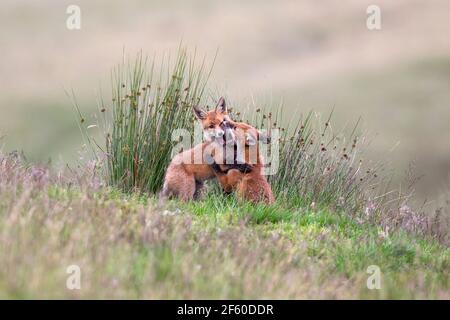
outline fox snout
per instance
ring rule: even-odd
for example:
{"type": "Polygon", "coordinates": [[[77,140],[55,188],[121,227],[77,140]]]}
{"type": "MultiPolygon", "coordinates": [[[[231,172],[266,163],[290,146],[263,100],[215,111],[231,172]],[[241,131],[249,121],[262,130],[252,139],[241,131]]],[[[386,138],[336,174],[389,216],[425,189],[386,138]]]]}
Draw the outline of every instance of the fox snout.
{"type": "Polygon", "coordinates": [[[220,129],[209,129],[205,131],[204,130],[205,138],[208,140],[214,140],[220,138],[222,138],[225,134],[224,130],[220,129]]]}
{"type": "Polygon", "coordinates": [[[222,138],[225,134],[224,130],[220,129],[216,129],[214,133],[214,136],[217,138],[222,138]]]}
{"type": "Polygon", "coordinates": [[[205,132],[205,136],[206,140],[217,142],[221,144],[230,144],[235,142],[235,136],[233,132],[233,129],[226,128],[225,130],[223,129],[212,129],[205,132]]]}

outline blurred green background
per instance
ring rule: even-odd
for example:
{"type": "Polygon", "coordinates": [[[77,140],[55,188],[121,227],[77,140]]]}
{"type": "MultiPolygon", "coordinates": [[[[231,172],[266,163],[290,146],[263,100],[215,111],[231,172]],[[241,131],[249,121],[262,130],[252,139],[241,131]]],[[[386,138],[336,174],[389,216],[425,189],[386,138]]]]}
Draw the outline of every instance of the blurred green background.
{"type": "Polygon", "coordinates": [[[278,103],[283,98],[288,112],[301,113],[312,109],[328,114],[334,106],[334,129],[353,124],[362,116],[362,127],[373,140],[367,158],[389,160],[400,176],[414,160],[417,173],[426,175],[421,184],[421,195],[439,192],[448,180],[450,169],[450,6],[449,0],[416,1],[412,0],[378,1],[382,16],[382,30],[372,32],[366,28],[366,9],[373,1],[358,0],[338,1],[211,1],[39,1],[3,0],[0,5],[1,30],[0,35],[0,134],[3,150],[23,150],[30,161],[45,162],[50,158],[67,164],[76,161],[82,142],[70,101],[64,90],[74,90],[82,109],[90,115],[96,110],[96,99],[101,95],[109,97],[111,68],[121,60],[124,52],[134,54],[140,50],[151,55],[175,54],[181,40],[187,46],[212,59],[219,48],[210,87],[223,93],[235,103],[244,105],[253,100],[278,103]],[[81,7],[81,30],[66,29],[67,6],[75,4],[81,7]]]}

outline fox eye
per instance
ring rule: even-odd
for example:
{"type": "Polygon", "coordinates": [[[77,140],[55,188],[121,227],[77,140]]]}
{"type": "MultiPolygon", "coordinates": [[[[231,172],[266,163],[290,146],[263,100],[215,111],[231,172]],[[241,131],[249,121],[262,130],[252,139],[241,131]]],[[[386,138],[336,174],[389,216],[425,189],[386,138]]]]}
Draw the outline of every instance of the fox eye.
{"type": "Polygon", "coordinates": [[[209,128],[212,129],[214,128],[214,125],[210,125],[209,128]]]}

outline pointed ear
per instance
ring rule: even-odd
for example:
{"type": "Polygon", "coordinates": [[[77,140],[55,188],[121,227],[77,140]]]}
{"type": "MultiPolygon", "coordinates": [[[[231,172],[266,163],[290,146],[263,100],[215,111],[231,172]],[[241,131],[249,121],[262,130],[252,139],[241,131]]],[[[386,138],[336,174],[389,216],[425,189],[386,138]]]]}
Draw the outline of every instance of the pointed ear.
{"type": "Polygon", "coordinates": [[[227,113],[227,108],[225,100],[223,97],[221,97],[218,102],[215,109],[216,109],[216,112],[223,113],[227,113]]]}
{"type": "Polygon", "coordinates": [[[193,110],[197,119],[202,120],[206,119],[206,112],[202,109],[200,107],[196,106],[197,107],[193,107],[193,110]]]}

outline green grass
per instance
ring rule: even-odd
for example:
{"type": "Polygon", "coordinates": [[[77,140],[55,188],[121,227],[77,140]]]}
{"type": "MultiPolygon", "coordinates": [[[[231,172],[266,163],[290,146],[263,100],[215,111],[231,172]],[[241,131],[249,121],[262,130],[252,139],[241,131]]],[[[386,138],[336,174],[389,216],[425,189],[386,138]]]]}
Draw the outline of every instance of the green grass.
{"type": "Polygon", "coordinates": [[[14,155],[0,158],[0,277],[0,298],[12,299],[47,298],[129,298],[133,299],[198,298],[273,298],[280,299],[303,298],[396,298],[448,298],[449,285],[450,250],[434,241],[410,235],[400,230],[382,234],[380,227],[367,223],[361,223],[343,212],[321,207],[312,207],[299,198],[291,201],[281,201],[269,206],[237,202],[233,196],[216,195],[212,192],[202,201],[187,203],[172,201],[162,203],[156,198],[137,193],[126,194],[117,189],[92,183],[95,176],[62,174],[64,178],[57,178],[43,168],[24,166],[14,155]],[[81,268],[81,290],[66,289],[66,267],[75,264],[81,268]],[[381,290],[368,290],[366,268],[371,265],[377,265],[381,268],[382,282],[381,290]]]}
{"type": "Polygon", "coordinates": [[[296,245],[303,246],[305,250],[303,258],[315,265],[320,266],[318,270],[321,274],[333,274],[336,278],[343,277],[351,281],[361,278],[369,265],[377,265],[381,268],[383,275],[384,289],[371,291],[361,287],[359,292],[352,298],[407,298],[422,297],[435,298],[449,289],[450,251],[437,243],[409,235],[401,230],[385,236],[380,228],[366,223],[358,223],[344,214],[324,209],[293,208],[279,203],[269,206],[253,206],[249,204],[237,205],[233,199],[210,197],[203,201],[180,206],[194,215],[199,224],[204,228],[228,228],[233,225],[242,225],[265,238],[270,238],[275,234],[281,238],[286,239],[296,245]],[[424,285],[430,292],[411,292],[408,282],[416,284],[424,279],[424,285]]]}

